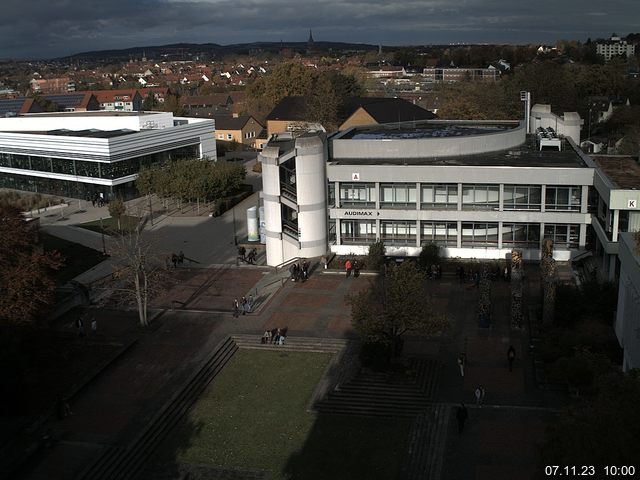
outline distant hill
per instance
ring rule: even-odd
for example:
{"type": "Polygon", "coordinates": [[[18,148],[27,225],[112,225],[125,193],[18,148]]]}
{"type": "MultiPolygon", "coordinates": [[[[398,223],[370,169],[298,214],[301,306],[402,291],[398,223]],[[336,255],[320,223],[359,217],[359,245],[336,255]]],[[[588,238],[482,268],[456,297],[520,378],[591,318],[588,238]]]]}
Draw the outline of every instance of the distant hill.
{"type": "MultiPolygon", "coordinates": [[[[276,53],[284,49],[290,49],[294,51],[305,52],[308,46],[306,42],[256,42],[242,44],[222,45],[211,43],[200,44],[182,43],[158,46],[144,46],[113,50],[105,50],[79,53],[61,58],[55,60],[125,61],[132,57],[139,58],[144,54],[148,58],[159,60],[163,58],[174,60],[189,59],[198,56],[205,58],[210,58],[233,54],[257,54],[261,52],[267,52],[276,53]]],[[[379,46],[375,45],[320,41],[313,44],[313,51],[318,52],[332,52],[365,51],[377,50],[379,46]]]]}

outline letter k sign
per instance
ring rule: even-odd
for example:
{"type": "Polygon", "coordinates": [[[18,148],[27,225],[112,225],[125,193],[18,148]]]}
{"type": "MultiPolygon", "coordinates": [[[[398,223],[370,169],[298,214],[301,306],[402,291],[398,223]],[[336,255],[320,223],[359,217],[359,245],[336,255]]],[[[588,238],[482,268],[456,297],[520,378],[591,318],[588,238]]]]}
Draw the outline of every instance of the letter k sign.
{"type": "Polygon", "coordinates": [[[637,200],[628,200],[628,207],[626,207],[630,209],[633,208],[633,209],[637,208],[637,200]]]}

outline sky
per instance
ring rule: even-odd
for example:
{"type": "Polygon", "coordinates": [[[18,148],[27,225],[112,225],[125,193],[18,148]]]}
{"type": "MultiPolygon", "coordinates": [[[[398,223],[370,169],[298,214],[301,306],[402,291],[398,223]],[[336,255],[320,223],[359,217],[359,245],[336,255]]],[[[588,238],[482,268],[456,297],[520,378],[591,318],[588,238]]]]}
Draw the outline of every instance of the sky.
{"type": "Polygon", "coordinates": [[[337,41],[389,45],[410,45],[464,43],[552,44],[559,40],[581,40],[610,37],[613,32],[623,35],[640,31],[640,2],[634,0],[322,0],[2,0],[0,11],[0,59],[45,59],[89,51],[171,44],[180,42],[229,44],[259,41],[306,41],[310,28],[316,41],[337,41]]]}

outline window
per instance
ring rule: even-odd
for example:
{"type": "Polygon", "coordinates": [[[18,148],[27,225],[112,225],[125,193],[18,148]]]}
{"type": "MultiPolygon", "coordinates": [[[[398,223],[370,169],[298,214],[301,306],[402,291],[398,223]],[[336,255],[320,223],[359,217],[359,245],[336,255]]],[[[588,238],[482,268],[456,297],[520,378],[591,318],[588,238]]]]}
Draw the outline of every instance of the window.
{"type": "Polygon", "coordinates": [[[498,241],[498,223],[462,223],[462,247],[497,247],[498,241]]]}
{"type": "Polygon", "coordinates": [[[545,224],[544,231],[544,238],[553,240],[555,245],[565,248],[579,248],[579,225],[553,224],[545,224]]]}
{"type": "Polygon", "coordinates": [[[502,247],[509,247],[540,248],[540,224],[530,224],[520,223],[508,224],[504,223],[502,230],[502,247]]]}
{"type": "Polygon", "coordinates": [[[499,185],[484,185],[480,184],[476,185],[462,185],[462,206],[463,210],[499,210],[499,185]]]}
{"type": "Polygon", "coordinates": [[[375,193],[375,184],[371,183],[340,183],[340,204],[342,208],[356,207],[359,208],[374,208],[376,196],[375,193]]]}
{"type": "Polygon", "coordinates": [[[416,201],[416,184],[380,184],[380,204],[381,208],[394,208],[399,209],[411,207],[415,209],[416,201]]]}
{"type": "Polygon", "coordinates": [[[333,182],[328,182],[327,191],[327,200],[328,198],[327,204],[329,208],[335,207],[335,183],[333,182]]]}
{"type": "Polygon", "coordinates": [[[288,205],[281,204],[282,231],[287,234],[297,239],[299,234],[298,227],[298,223],[297,219],[298,215],[297,211],[287,206],[288,205]]]}
{"type": "Polygon", "coordinates": [[[341,220],[340,224],[341,240],[342,244],[368,244],[376,241],[376,222],[359,220],[341,220]]]}
{"type": "Polygon", "coordinates": [[[580,211],[581,207],[581,186],[576,186],[562,187],[548,186],[546,189],[546,194],[545,209],[548,210],[571,211],[580,211]]]}
{"type": "Polygon", "coordinates": [[[505,185],[504,189],[503,206],[504,210],[535,210],[539,211],[541,208],[541,186],[531,185],[505,185]]]}
{"type": "Polygon", "coordinates": [[[416,221],[382,221],[380,224],[380,238],[384,243],[394,245],[416,245],[416,221]]]}
{"type": "Polygon", "coordinates": [[[457,246],[457,232],[458,234],[457,222],[421,222],[421,244],[424,245],[432,243],[442,246],[457,246]]]}
{"type": "Polygon", "coordinates": [[[233,140],[233,134],[227,134],[227,140],[233,140]]]}
{"type": "Polygon", "coordinates": [[[224,134],[218,134],[218,139],[223,140],[224,140],[224,134]]]}
{"type": "Polygon", "coordinates": [[[421,209],[457,209],[458,197],[458,184],[423,184],[421,187],[421,209]]]}

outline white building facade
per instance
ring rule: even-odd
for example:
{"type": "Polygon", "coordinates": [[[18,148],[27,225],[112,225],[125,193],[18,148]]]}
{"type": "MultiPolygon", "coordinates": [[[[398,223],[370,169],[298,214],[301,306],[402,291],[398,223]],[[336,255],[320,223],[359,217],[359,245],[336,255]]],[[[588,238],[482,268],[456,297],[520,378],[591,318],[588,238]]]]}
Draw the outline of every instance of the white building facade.
{"type": "Polygon", "coordinates": [[[78,198],[86,198],[101,193],[107,198],[118,196],[130,198],[138,195],[134,183],[140,168],[182,158],[216,159],[215,129],[213,120],[174,117],[171,113],[157,112],[123,113],[91,112],[34,114],[0,119],[0,187],[78,198]]]}
{"type": "Polygon", "coordinates": [[[567,260],[585,250],[587,226],[592,222],[587,203],[589,187],[593,184],[594,169],[586,164],[582,154],[570,138],[558,138],[559,147],[540,149],[536,136],[527,135],[525,122],[460,122],[429,121],[402,125],[383,125],[353,128],[330,136],[325,147],[321,136],[270,143],[262,153],[265,213],[268,231],[267,262],[276,265],[296,257],[318,256],[330,251],[340,254],[366,254],[371,243],[382,240],[391,256],[417,256],[424,244],[437,243],[443,256],[467,258],[506,258],[514,248],[522,249],[525,259],[538,259],[543,238],[554,239],[554,256],[559,260],[567,260]],[[315,173],[313,189],[302,188],[297,168],[310,169],[312,164],[315,173]],[[314,144],[314,155],[300,155],[302,145],[314,144]],[[295,177],[296,192],[288,192],[291,182],[286,176],[295,177]],[[320,188],[320,181],[326,181],[324,194],[320,188]]]}
{"type": "Polygon", "coordinates": [[[616,335],[620,344],[624,351],[623,360],[623,371],[627,372],[640,366],[640,260],[635,239],[633,233],[625,233],[620,236],[619,247],[619,256],[621,265],[619,281],[617,310],[615,328],[616,335]]]}

